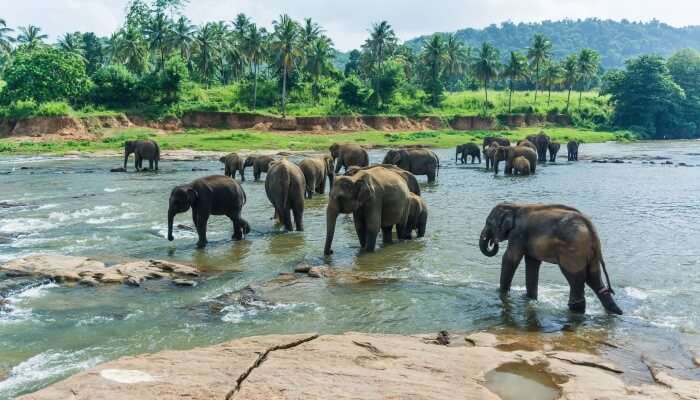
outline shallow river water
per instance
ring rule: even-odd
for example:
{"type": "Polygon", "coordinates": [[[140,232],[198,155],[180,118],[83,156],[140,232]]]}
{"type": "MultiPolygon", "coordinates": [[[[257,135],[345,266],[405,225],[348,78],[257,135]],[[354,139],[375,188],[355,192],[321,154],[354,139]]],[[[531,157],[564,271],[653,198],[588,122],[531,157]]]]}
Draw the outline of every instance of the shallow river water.
{"type": "MultiPolygon", "coordinates": [[[[426,238],[388,246],[370,255],[360,252],[350,217],[340,217],[332,257],[322,257],[325,223],[325,195],[306,202],[304,233],[284,233],[270,220],[274,211],[264,195],[264,183],[244,182],[248,202],[242,213],[254,230],[244,241],[232,243],[230,221],[224,217],[211,217],[208,248],[196,250],[194,233],[179,229],[174,242],[165,240],[167,201],[171,187],[204,175],[221,173],[218,161],[162,161],[160,173],[108,173],[121,162],[117,159],[0,157],[0,262],[37,252],[91,256],[111,263],[130,258],[159,258],[194,264],[206,272],[195,288],[178,288],[156,281],[140,287],[63,287],[50,282],[0,277],[0,292],[10,303],[0,314],[0,399],[35,390],[78,371],[119,356],[168,349],[185,349],[249,335],[306,332],[337,333],[347,331],[406,333],[471,330],[505,327],[529,331],[553,332],[572,329],[603,334],[605,341],[628,348],[631,354],[648,354],[682,370],[690,365],[689,350],[700,351],[700,169],[641,162],[648,159],[668,157],[675,163],[700,164],[700,141],[620,144],[583,144],[579,154],[588,157],[625,157],[631,164],[568,163],[565,154],[557,163],[539,167],[535,177],[495,177],[477,165],[455,165],[453,149],[439,150],[442,166],[436,185],[419,178],[430,212],[426,238]],[[559,203],[575,206],[591,217],[602,239],[604,255],[623,316],[608,316],[587,288],[588,312],[583,318],[567,312],[568,287],[558,268],[546,264],[540,275],[540,301],[530,303],[524,299],[524,266],[516,273],[514,292],[504,305],[497,293],[500,257],[488,258],[479,253],[478,237],[489,210],[500,201],[559,203]],[[215,315],[197,307],[207,300],[290,271],[300,263],[329,266],[378,278],[368,283],[303,285],[289,302],[250,308],[232,306],[215,315]]],[[[177,217],[176,223],[192,225],[189,213],[177,217]]],[[[379,162],[384,152],[372,151],[372,162],[379,162]]]]}

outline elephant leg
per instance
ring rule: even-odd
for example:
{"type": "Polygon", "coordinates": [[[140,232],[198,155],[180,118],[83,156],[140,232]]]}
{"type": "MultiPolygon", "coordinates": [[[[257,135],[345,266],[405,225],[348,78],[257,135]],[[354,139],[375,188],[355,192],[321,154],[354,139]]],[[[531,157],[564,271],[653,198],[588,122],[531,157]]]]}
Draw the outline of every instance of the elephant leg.
{"type": "Polygon", "coordinates": [[[291,214],[291,210],[288,206],[286,209],[282,209],[278,210],[282,219],[286,231],[291,231],[295,230],[293,228],[291,214]]]}
{"type": "Polygon", "coordinates": [[[206,234],[207,234],[207,225],[209,216],[205,213],[199,211],[196,216],[195,224],[198,235],[198,240],[197,247],[201,248],[205,247],[208,242],[206,234]]]}
{"type": "Polygon", "coordinates": [[[538,294],[538,280],[541,261],[540,261],[529,256],[525,256],[526,270],[526,281],[527,297],[534,300],[537,300],[538,294]]]}
{"type": "Polygon", "coordinates": [[[149,159],[149,168],[150,170],[154,170],[154,161],[151,159],[149,159]]]}
{"type": "Polygon", "coordinates": [[[500,291],[505,294],[510,291],[512,281],[516,270],[523,256],[522,251],[509,247],[502,257],[502,262],[500,280],[500,291]]]}
{"type": "Polygon", "coordinates": [[[390,227],[383,227],[381,228],[382,232],[382,236],[383,242],[386,246],[386,244],[391,244],[393,243],[393,239],[392,234],[393,226],[388,226],[390,227]]]}
{"type": "Polygon", "coordinates": [[[612,297],[612,294],[609,288],[604,285],[601,274],[600,265],[596,266],[598,267],[588,269],[586,284],[592,289],[607,312],[622,315],[623,313],[612,297]]]}
{"type": "Polygon", "coordinates": [[[353,214],[353,219],[357,236],[361,246],[363,249],[366,245],[367,232],[363,214],[359,212],[353,214]]]}
{"type": "Polygon", "coordinates": [[[584,289],[585,290],[586,275],[585,272],[572,273],[566,263],[559,267],[570,285],[570,293],[568,305],[571,312],[583,314],[586,308],[584,289]]]}
{"type": "Polygon", "coordinates": [[[378,234],[379,234],[378,230],[369,230],[369,228],[366,232],[366,243],[365,248],[368,252],[372,252],[375,250],[377,238],[378,234]]]}
{"type": "Polygon", "coordinates": [[[427,174],[428,179],[428,183],[433,183],[435,182],[436,174],[434,169],[430,170],[429,170],[427,174]]]}
{"type": "Polygon", "coordinates": [[[232,240],[241,240],[243,237],[243,222],[240,216],[240,211],[228,215],[231,220],[233,224],[233,231],[232,240]]]}
{"type": "Polygon", "coordinates": [[[294,217],[294,221],[296,226],[296,231],[300,232],[304,230],[303,223],[303,206],[295,205],[292,209],[294,217]]]}
{"type": "Polygon", "coordinates": [[[381,210],[377,211],[365,213],[366,244],[365,249],[370,252],[374,252],[376,245],[377,237],[379,233],[380,229],[381,214],[381,210]]]}

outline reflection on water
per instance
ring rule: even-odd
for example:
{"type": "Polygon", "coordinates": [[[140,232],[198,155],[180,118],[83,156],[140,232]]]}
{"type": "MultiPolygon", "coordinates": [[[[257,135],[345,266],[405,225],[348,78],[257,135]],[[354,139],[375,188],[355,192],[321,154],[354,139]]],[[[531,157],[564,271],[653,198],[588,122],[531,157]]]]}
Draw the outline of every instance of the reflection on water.
{"type": "MultiPolygon", "coordinates": [[[[154,281],[143,287],[71,288],[0,278],[0,292],[10,303],[0,311],[0,371],[11,369],[9,378],[0,383],[0,399],[30,391],[90,365],[123,355],[205,345],[247,335],[317,331],[327,333],[354,331],[405,333],[470,330],[502,327],[541,332],[605,332],[606,340],[655,357],[681,369],[688,365],[688,347],[700,348],[699,248],[700,169],[641,163],[647,159],[668,157],[675,163],[700,164],[700,142],[667,142],[624,144],[584,144],[580,156],[627,157],[632,164],[596,164],[585,161],[542,166],[534,177],[495,177],[476,165],[454,165],[452,150],[440,150],[442,166],[437,184],[421,186],[430,210],[427,234],[423,239],[393,244],[368,255],[360,251],[350,216],[339,217],[332,258],[323,258],[326,195],[307,201],[304,232],[285,233],[271,218],[273,211],[265,196],[263,183],[244,182],[248,201],[242,213],[254,229],[244,241],[232,242],[229,218],[212,216],[208,232],[210,245],[204,250],[195,249],[196,233],[178,228],[175,242],[165,240],[167,201],[171,188],[207,173],[192,171],[192,167],[220,171],[216,161],[162,162],[160,174],[111,174],[106,171],[119,164],[119,159],[0,158],[0,262],[39,251],[91,256],[113,263],[128,258],[159,258],[195,264],[206,273],[196,288],[177,288],[154,281]],[[500,257],[486,258],[478,251],[478,235],[489,210],[499,201],[554,202],[576,206],[592,218],[599,232],[618,303],[625,312],[624,317],[607,317],[592,293],[588,293],[588,315],[574,316],[567,312],[568,287],[557,267],[545,266],[540,273],[540,299],[536,302],[525,300],[524,272],[517,272],[512,295],[502,302],[497,293],[500,257]],[[328,265],[340,271],[364,277],[360,280],[324,279],[284,288],[275,304],[250,308],[231,306],[224,312],[211,314],[200,306],[220,295],[265,282],[301,264],[328,265]]],[[[190,215],[179,215],[175,223],[192,226],[190,215]]],[[[371,152],[372,162],[381,161],[382,152],[371,152]]]]}

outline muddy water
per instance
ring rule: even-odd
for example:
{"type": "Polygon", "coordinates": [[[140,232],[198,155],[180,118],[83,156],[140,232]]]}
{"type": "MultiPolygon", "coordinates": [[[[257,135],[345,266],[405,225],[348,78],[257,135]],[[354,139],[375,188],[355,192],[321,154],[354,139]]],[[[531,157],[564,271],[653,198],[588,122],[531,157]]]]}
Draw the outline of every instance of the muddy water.
{"type": "MultiPolygon", "coordinates": [[[[197,306],[215,297],[292,270],[298,263],[323,264],[325,195],[307,202],[304,233],[284,233],[271,222],[273,211],[265,197],[263,183],[244,182],[248,200],[243,213],[254,229],[245,241],[232,243],[230,222],[226,218],[211,217],[208,249],[196,250],[194,233],[177,229],[175,242],[165,240],[167,200],[171,187],[204,175],[220,173],[221,165],[216,161],[162,162],[160,174],[108,173],[108,169],[119,166],[119,159],[0,158],[0,261],[38,252],[93,256],[113,263],[127,258],[160,258],[195,264],[207,273],[196,288],[174,288],[158,281],[141,287],[67,288],[48,282],[0,278],[0,292],[10,303],[0,310],[0,380],[0,399],[31,391],[77,371],[122,355],[207,345],[242,336],[273,333],[362,331],[400,333],[473,330],[503,327],[520,330],[547,332],[570,331],[589,332],[629,351],[629,362],[637,362],[641,353],[675,367],[678,373],[692,374],[689,350],[700,348],[700,167],[661,166],[664,157],[675,163],[700,164],[700,141],[583,145],[581,157],[626,157],[632,164],[567,163],[564,156],[554,165],[541,166],[535,176],[525,178],[495,177],[476,166],[455,165],[453,150],[439,150],[443,166],[436,184],[421,186],[430,209],[428,232],[423,239],[389,246],[371,254],[361,254],[350,218],[340,217],[334,245],[335,254],[327,261],[332,267],[378,279],[370,282],[302,284],[288,300],[254,307],[230,306],[214,315],[197,306]],[[607,316],[590,292],[586,317],[571,316],[567,311],[568,285],[554,265],[541,270],[539,302],[524,300],[524,271],[516,275],[513,294],[504,304],[498,296],[499,257],[489,259],[480,254],[477,239],[486,215],[497,202],[556,202],[575,206],[591,216],[600,234],[617,301],[626,314],[620,318],[607,316]]],[[[179,216],[175,223],[191,225],[190,214],[179,216]]],[[[372,161],[380,161],[382,152],[371,152],[372,161]]]]}

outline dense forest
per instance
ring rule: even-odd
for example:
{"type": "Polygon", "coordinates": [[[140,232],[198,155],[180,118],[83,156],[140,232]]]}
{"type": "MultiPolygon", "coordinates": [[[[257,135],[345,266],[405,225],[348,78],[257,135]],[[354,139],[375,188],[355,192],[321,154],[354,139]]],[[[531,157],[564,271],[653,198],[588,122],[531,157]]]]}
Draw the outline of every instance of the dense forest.
{"type": "Polygon", "coordinates": [[[536,32],[519,38],[521,46],[508,52],[499,50],[505,43],[485,41],[473,47],[464,43],[459,34],[435,34],[419,43],[401,44],[389,22],[383,21],[373,24],[362,47],[349,53],[346,62],[338,66],[338,52],[321,26],[310,18],[298,21],[283,13],[268,30],[241,13],[231,21],[217,21],[195,26],[182,12],[186,0],[131,0],[122,27],[107,38],[88,32],[68,32],[52,45],[38,26],[12,27],[0,17],[0,117],[15,119],[33,116],[119,112],[135,113],[154,118],[181,114],[189,110],[248,111],[291,115],[366,114],[496,115],[511,113],[567,113],[577,126],[630,128],[649,136],[698,134],[700,101],[697,73],[700,57],[695,50],[682,50],[667,61],[658,55],[627,60],[625,69],[603,70],[600,52],[587,47],[567,53],[546,33],[536,32]],[[660,90],[646,92],[645,83],[660,90]]]}
{"type": "MultiPolygon", "coordinates": [[[[492,43],[503,53],[527,47],[529,38],[538,33],[547,36],[553,43],[553,58],[562,60],[566,55],[577,52],[585,48],[590,48],[600,53],[602,68],[622,68],[626,60],[645,54],[653,54],[669,56],[677,51],[687,48],[700,49],[700,26],[693,26],[678,28],[654,20],[649,22],[631,22],[626,20],[618,21],[594,19],[579,20],[545,21],[538,23],[519,23],[505,22],[499,25],[491,25],[483,29],[465,29],[455,32],[456,37],[467,45],[475,47],[484,42],[492,43]]],[[[407,45],[418,50],[430,37],[420,37],[407,41],[407,45]]]]}

